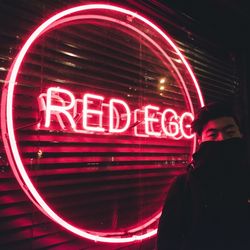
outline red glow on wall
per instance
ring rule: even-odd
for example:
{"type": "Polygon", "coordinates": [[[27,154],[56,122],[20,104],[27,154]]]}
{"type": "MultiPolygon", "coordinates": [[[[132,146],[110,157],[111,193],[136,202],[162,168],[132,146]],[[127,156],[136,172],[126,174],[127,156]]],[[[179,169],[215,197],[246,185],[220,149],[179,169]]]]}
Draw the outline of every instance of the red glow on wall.
{"type": "Polygon", "coordinates": [[[139,35],[156,50],[155,55],[162,54],[158,57],[165,59],[164,65],[173,69],[175,77],[179,79],[179,83],[184,94],[187,105],[186,109],[179,113],[171,107],[161,107],[155,103],[150,103],[143,107],[131,108],[126,100],[113,96],[106,101],[106,96],[93,93],[83,93],[81,98],[75,97],[74,93],[64,88],[51,87],[45,92],[41,93],[38,97],[39,109],[44,116],[37,126],[39,130],[44,128],[48,129],[52,127],[52,122],[56,122],[62,130],[66,130],[70,128],[76,133],[126,133],[129,129],[133,131],[134,136],[149,138],[150,137],[170,137],[173,139],[179,139],[184,138],[193,140],[193,149],[195,146],[195,140],[190,132],[190,123],[193,118],[194,109],[191,96],[182,75],[171,58],[156,41],[148,36],[145,32],[138,29],[132,25],[109,16],[108,17],[84,13],[93,10],[105,10],[112,13],[121,13],[137,19],[158,34],[179,58],[191,80],[198,97],[198,106],[203,106],[204,104],[201,92],[197,81],[188,63],[173,41],[160,28],[144,17],[132,11],[112,5],[104,4],[91,4],[89,5],[83,5],[65,10],[51,17],[36,29],[31,35],[25,43],[15,59],[9,71],[3,91],[1,110],[1,116],[2,136],[7,156],[15,176],[23,190],[34,204],[47,216],[52,220],[71,232],[81,237],[103,242],[118,243],[140,241],[156,234],[156,228],[146,231],[147,227],[153,224],[160,217],[160,209],[146,220],[125,231],[106,232],[92,231],[74,225],[54,211],[48,204],[40,193],[36,188],[30,177],[24,164],[18,147],[13,114],[13,105],[14,93],[17,83],[17,78],[20,68],[24,61],[26,55],[35,41],[45,33],[61,24],[69,22],[73,20],[93,18],[104,20],[123,26],[139,35]],[[82,106],[81,111],[82,117],[79,128],[74,115],[78,112],[79,106],[82,106]],[[105,117],[104,112],[109,112],[105,117]],[[143,122],[140,121],[143,116],[143,122]]]}

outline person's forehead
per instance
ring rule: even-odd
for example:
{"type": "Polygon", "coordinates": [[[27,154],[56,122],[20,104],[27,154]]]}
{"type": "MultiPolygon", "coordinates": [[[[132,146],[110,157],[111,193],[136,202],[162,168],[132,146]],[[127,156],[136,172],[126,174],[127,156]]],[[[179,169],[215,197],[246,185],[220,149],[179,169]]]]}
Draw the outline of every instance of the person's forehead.
{"type": "Polygon", "coordinates": [[[210,129],[222,129],[227,126],[230,125],[237,126],[237,125],[233,117],[221,117],[213,120],[211,120],[204,126],[203,131],[204,132],[210,129]]]}

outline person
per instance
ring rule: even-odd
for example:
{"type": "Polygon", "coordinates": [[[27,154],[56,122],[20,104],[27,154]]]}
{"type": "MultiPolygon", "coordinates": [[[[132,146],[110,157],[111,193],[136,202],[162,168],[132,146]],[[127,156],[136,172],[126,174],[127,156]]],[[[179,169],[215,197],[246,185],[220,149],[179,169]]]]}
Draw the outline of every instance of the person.
{"type": "Polygon", "coordinates": [[[188,167],[188,171],[184,174],[177,176],[168,193],[159,222],[157,238],[157,250],[250,250],[249,182],[249,174],[247,160],[247,146],[241,131],[238,120],[233,111],[233,105],[226,103],[217,103],[209,104],[201,108],[192,123],[191,127],[196,136],[198,143],[198,149],[193,155],[193,159],[188,167]]]}

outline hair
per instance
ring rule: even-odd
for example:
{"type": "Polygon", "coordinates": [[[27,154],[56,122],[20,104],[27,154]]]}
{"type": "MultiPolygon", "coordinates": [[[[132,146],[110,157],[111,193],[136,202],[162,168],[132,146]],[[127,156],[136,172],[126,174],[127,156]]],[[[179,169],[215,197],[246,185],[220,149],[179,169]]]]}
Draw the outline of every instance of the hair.
{"type": "Polygon", "coordinates": [[[213,102],[201,108],[200,109],[196,115],[194,120],[191,125],[192,132],[198,134],[196,135],[201,136],[204,127],[210,120],[214,120],[221,117],[232,117],[235,121],[239,128],[241,130],[238,117],[236,115],[235,108],[232,102],[213,102]]]}

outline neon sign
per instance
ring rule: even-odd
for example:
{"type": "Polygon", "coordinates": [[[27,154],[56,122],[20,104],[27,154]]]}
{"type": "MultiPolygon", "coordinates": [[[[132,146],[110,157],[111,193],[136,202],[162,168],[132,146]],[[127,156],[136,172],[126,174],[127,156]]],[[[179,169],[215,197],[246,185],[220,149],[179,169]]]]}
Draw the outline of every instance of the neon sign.
{"type": "Polygon", "coordinates": [[[137,109],[133,111],[125,101],[120,99],[111,98],[108,103],[104,102],[105,97],[103,96],[87,93],[83,95],[82,99],[76,99],[74,95],[68,90],[57,87],[49,87],[46,93],[42,93],[38,99],[40,110],[44,116],[43,120],[45,124],[38,123],[39,130],[41,127],[50,128],[53,115],[56,119],[54,120],[59,124],[61,129],[65,130],[67,123],[72,131],[80,133],[98,132],[109,133],[124,133],[128,131],[130,127],[133,127],[133,134],[136,136],[144,136],[169,137],[176,140],[176,134],[182,134],[177,138],[180,139],[183,137],[187,139],[192,139],[194,135],[190,133],[190,124],[194,118],[191,112],[184,112],[179,116],[176,111],[170,108],[166,108],[161,112],[159,106],[147,105],[142,109],[137,109]],[[139,120],[138,113],[143,114],[142,120],[139,120]],[[140,127],[143,132],[138,133],[138,127],[140,123],[140,127]],[[83,119],[78,119],[80,115],[83,119]],[[77,116],[77,121],[73,118],[77,116]],[[82,105],[82,109],[78,108],[82,105]],[[65,118],[66,122],[62,122],[65,118]]]}
{"type": "Polygon", "coordinates": [[[15,131],[13,108],[14,90],[18,84],[17,77],[26,55],[37,39],[47,32],[63,24],[77,20],[102,20],[125,27],[141,37],[151,46],[166,68],[170,68],[179,83],[187,105],[187,111],[180,113],[171,107],[162,107],[151,102],[142,107],[131,108],[127,101],[117,98],[108,98],[102,95],[92,93],[82,93],[81,97],[75,95],[67,89],[63,88],[51,87],[38,96],[39,104],[39,109],[43,114],[42,119],[38,125],[38,129],[51,129],[55,123],[63,130],[70,129],[76,133],[106,133],[121,134],[131,132],[137,137],[160,137],[178,140],[182,138],[193,140],[193,148],[195,148],[195,140],[190,132],[190,123],[193,118],[194,109],[192,99],[188,89],[192,86],[197,95],[198,105],[203,107],[204,103],[201,92],[195,76],[183,55],[167,34],[146,18],[130,10],[107,4],[89,4],[67,9],[49,18],[34,31],[25,43],[10,68],[2,94],[1,115],[2,136],[8,159],[16,178],[23,190],[40,211],[67,230],[81,237],[97,241],[113,243],[120,243],[140,241],[155,235],[157,231],[155,227],[148,230],[146,229],[156,222],[160,215],[160,209],[150,217],[126,231],[102,232],[87,230],[74,225],[55,212],[48,204],[34,185],[23,162],[17,142],[15,131]],[[155,32],[171,49],[171,53],[178,57],[189,78],[189,85],[187,85],[181,72],[166,51],[161,47],[165,44],[159,44],[145,32],[135,27],[130,23],[115,19],[113,13],[120,13],[138,20],[155,32]],[[109,15],[99,15],[87,12],[105,10],[109,15]],[[80,114],[80,119],[75,118],[80,114]]]}

